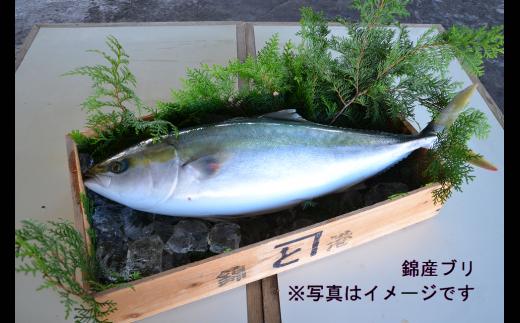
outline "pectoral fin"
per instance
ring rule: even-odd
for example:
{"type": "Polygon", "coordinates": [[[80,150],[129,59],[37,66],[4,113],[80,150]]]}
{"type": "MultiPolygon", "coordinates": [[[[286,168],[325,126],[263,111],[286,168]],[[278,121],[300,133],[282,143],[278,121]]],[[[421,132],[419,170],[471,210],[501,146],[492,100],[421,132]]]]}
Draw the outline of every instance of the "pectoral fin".
{"type": "Polygon", "coordinates": [[[222,156],[218,155],[205,155],[207,156],[202,156],[198,158],[189,160],[182,165],[182,167],[189,167],[193,169],[198,173],[200,177],[208,177],[216,174],[220,169],[224,160],[222,156]]]}

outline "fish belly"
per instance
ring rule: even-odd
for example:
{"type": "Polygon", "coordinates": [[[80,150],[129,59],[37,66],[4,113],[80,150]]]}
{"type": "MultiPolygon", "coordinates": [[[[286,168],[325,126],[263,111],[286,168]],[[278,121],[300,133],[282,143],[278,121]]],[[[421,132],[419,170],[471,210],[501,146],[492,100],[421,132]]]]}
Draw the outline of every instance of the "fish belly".
{"type": "Polygon", "coordinates": [[[197,179],[190,176],[179,176],[178,188],[172,197],[154,209],[153,212],[161,214],[194,217],[219,217],[266,213],[321,196],[358,183],[390,167],[409,155],[416,148],[408,143],[391,145],[338,147],[289,147],[273,149],[252,149],[235,152],[226,161],[216,175],[203,179],[197,179]]]}

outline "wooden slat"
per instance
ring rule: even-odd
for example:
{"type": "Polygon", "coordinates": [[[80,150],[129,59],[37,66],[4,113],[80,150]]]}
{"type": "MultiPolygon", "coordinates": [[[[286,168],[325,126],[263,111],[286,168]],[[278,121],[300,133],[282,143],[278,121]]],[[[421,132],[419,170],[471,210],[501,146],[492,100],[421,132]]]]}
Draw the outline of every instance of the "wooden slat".
{"type": "Polygon", "coordinates": [[[419,134],[419,133],[416,129],[409,121],[405,119],[401,119],[401,123],[402,121],[404,125],[410,132],[410,134],[415,135],[419,134]]]}
{"type": "Polygon", "coordinates": [[[273,275],[263,279],[262,282],[263,307],[264,317],[264,323],[281,323],[281,316],[279,296],[278,282],[277,275],[273,275]]]}
{"type": "MultiPolygon", "coordinates": [[[[248,323],[264,323],[263,308],[262,285],[260,280],[249,283],[246,285],[247,303],[248,323]]],[[[237,26],[237,56],[240,61],[244,62],[248,55],[246,29],[248,25],[247,23],[239,23],[237,26]]],[[[239,89],[243,89],[249,86],[247,79],[239,78],[238,81],[238,85],[239,89]]]]}
{"type": "Polygon", "coordinates": [[[72,194],[74,201],[74,205],[75,209],[74,216],[76,226],[81,232],[83,237],[90,246],[90,238],[86,233],[90,226],[86,217],[84,208],[80,196],[81,194],[85,194],[85,190],[81,173],[77,147],[71,137],[67,134],[66,139],[67,152],[72,194]]]}
{"type": "MultiPolygon", "coordinates": [[[[90,253],[91,240],[87,232],[90,226],[87,217],[85,216],[85,212],[80,195],[85,194],[85,190],[81,173],[77,147],[70,135],[66,135],[66,147],[68,162],[72,195],[73,199],[74,217],[75,226],[81,234],[83,239],[86,243],[86,251],[90,253]]],[[[81,273],[77,278],[85,289],[89,288],[87,282],[83,280],[85,273],[81,273]]]]}
{"type": "MultiPolygon", "coordinates": [[[[242,22],[236,25],[237,58],[243,63],[247,56],[246,33],[246,24],[242,22]]],[[[238,85],[239,89],[242,89],[247,86],[247,80],[245,80],[239,77],[238,81],[238,85]]]]}
{"type": "MultiPolygon", "coordinates": [[[[252,22],[250,23],[254,26],[298,26],[301,24],[300,23],[296,21],[290,22],[275,22],[277,21],[264,22],[258,21],[260,22],[252,22]]],[[[403,26],[421,28],[433,28],[431,27],[439,28],[437,27],[441,24],[428,24],[406,23],[402,23],[401,25],[403,26]]],[[[328,25],[331,26],[344,26],[340,23],[334,22],[329,22],[328,25]]]]}
{"type": "Polygon", "coordinates": [[[273,275],[263,279],[247,284],[246,289],[247,295],[248,317],[248,323],[281,323],[281,317],[279,297],[278,282],[277,275],[273,275]]]}
{"type": "Polygon", "coordinates": [[[250,283],[246,285],[247,303],[247,307],[248,323],[264,323],[263,299],[262,288],[262,280],[258,280],[250,283]]]}
{"type": "Polygon", "coordinates": [[[236,25],[236,31],[237,53],[237,57],[241,62],[245,62],[244,61],[247,56],[246,35],[246,23],[241,22],[236,25]]]}
{"type": "Polygon", "coordinates": [[[118,310],[108,318],[118,322],[130,322],[168,310],[273,275],[334,254],[430,218],[438,212],[439,207],[433,204],[431,196],[433,190],[440,186],[434,185],[416,190],[396,200],[386,201],[295,231],[247,246],[233,251],[196,262],[135,281],[132,289],[125,287],[116,288],[97,294],[96,298],[101,301],[112,300],[118,304],[118,310]],[[350,236],[345,244],[338,244],[338,238],[346,234],[350,236]],[[286,253],[297,252],[291,256],[281,259],[284,248],[286,253]]]}
{"type": "Polygon", "coordinates": [[[45,23],[39,24],[40,27],[49,28],[78,28],[101,27],[137,27],[160,26],[193,26],[216,25],[234,25],[240,23],[240,21],[171,21],[167,22],[117,22],[95,23],[45,23]]]}
{"type": "Polygon", "coordinates": [[[248,56],[251,56],[256,58],[256,47],[255,43],[254,26],[252,23],[246,23],[246,34],[245,34],[247,53],[248,56]]]}
{"type": "Polygon", "coordinates": [[[498,106],[478,77],[475,76],[468,73],[467,73],[469,77],[472,81],[474,84],[478,84],[477,90],[481,95],[484,100],[485,100],[488,107],[491,111],[503,129],[504,125],[504,116],[502,111],[498,106]]]}

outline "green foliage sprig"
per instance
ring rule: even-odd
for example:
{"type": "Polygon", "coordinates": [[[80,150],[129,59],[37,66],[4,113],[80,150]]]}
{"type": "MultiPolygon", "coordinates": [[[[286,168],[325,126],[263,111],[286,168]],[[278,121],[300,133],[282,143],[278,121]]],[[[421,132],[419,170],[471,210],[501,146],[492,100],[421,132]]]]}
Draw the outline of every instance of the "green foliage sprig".
{"type": "Polygon", "coordinates": [[[325,32],[327,22],[322,14],[315,12],[308,8],[302,9],[302,30],[300,34],[309,45],[303,48],[303,52],[316,52],[315,48],[320,48],[318,55],[324,56],[323,47],[340,55],[336,59],[317,60],[318,68],[302,70],[313,74],[318,69],[323,77],[316,82],[320,88],[333,88],[336,96],[330,96],[330,92],[312,91],[322,96],[327,95],[324,101],[333,103],[338,108],[330,123],[334,123],[341,117],[346,117],[358,123],[364,118],[376,124],[389,119],[412,117],[414,104],[421,101],[430,101],[429,107],[444,108],[445,102],[437,100],[439,93],[452,93],[457,84],[446,78],[449,62],[458,57],[471,73],[480,75],[484,58],[494,58],[503,51],[503,37],[501,27],[473,29],[457,27],[453,27],[442,33],[433,28],[426,32],[414,43],[410,40],[408,29],[395,21],[395,17],[405,15],[405,6],[409,1],[394,1],[376,0],[353,3],[361,12],[362,22],[352,23],[341,19],[337,19],[347,30],[347,37],[330,37],[330,31],[325,32]],[[309,20],[321,28],[308,27],[309,20]],[[393,29],[384,24],[395,22],[396,26],[393,29]]]}
{"type": "Polygon", "coordinates": [[[15,230],[15,256],[24,262],[16,268],[17,272],[35,275],[39,272],[45,281],[37,290],[50,288],[58,293],[65,308],[65,317],[68,318],[74,311],[74,322],[107,322],[106,317],[117,309],[116,304],[110,300],[100,302],[96,300],[93,294],[78,282],[78,272],[82,273],[84,281],[94,289],[103,287],[96,280],[95,274],[97,264],[95,259],[87,250],[84,242],[80,234],[70,222],[62,220],[49,222],[44,224],[31,220],[24,220],[20,229],[15,230]]]}
{"type": "MultiPolygon", "coordinates": [[[[443,32],[431,27],[414,42],[410,38],[408,28],[399,24],[397,18],[409,15],[406,10],[407,0],[371,0],[367,1],[354,1],[353,6],[360,11],[361,21],[354,23],[340,18],[336,20],[346,29],[346,37],[332,36],[324,15],[309,8],[302,8],[301,28],[298,33],[302,42],[296,47],[290,42],[280,47],[278,35],[274,35],[260,51],[256,60],[250,57],[243,62],[235,60],[224,66],[218,65],[191,70],[183,88],[173,92],[172,102],[162,104],[167,119],[170,111],[190,111],[192,119],[209,104],[201,104],[206,100],[221,111],[236,111],[245,115],[279,109],[281,101],[283,107],[296,107],[303,116],[312,121],[348,127],[392,131],[391,123],[407,118],[414,119],[414,108],[419,104],[427,109],[433,119],[445,108],[461,84],[448,78],[449,63],[458,58],[468,72],[480,76],[483,72],[483,60],[495,58],[503,52],[503,41],[502,26],[475,29],[454,26],[443,32]],[[240,78],[248,80],[249,87],[242,91],[233,89],[232,84],[240,78]],[[256,102],[257,106],[251,106],[250,102],[256,102]]],[[[468,164],[469,154],[461,155],[460,150],[470,151],[466,143],[486,122],[483,117],[480,124],[464,122],[468,115],[461,115],[461,122],[467,126],[447,129],[444,135],[439,135],[437,143],[429,157],[434,161],[425,173],[428,178],[442,183],[442,188],[434,193],[435,202],[444,202],[450,195],[451,188],[460,189],[462,184],[472,180],[472,167],[468,164]],[[457,146],[452,138],[461,136],[457,146]]]]}
{"type": "Polygon", "coordinates": [[[16,268],[17,272],[35,275],[39,272],[45,281],[37,290],[49,288],[57,292],[65,309],[65,316],[66,320],[73,312],[74,321],[80,323],[92,322],[99,323],[108,323],[107,317],[117,309],[117,304],[110,300],[100,302],[95,299],[94,293],[117,287],[128,287],[133,289],[131,282],[141,278],[141,274],[137,272],[128,273],[125,277],[117,273],[111,273],[114,279],[112,283],[101,283],[99,279],[102,270],[96,256],[96,238],[95,231],[92,225],[93,203],[83,192],[79,197],[90,225],[86,233],[91,243],[86,244],[81,234],[70,222],[65,220],[51,221],[45,224],[32,220],[24,220],[20,229],[15,230],[15,257],[20,259],[22,264],[16,268]],[[81,273],[84,284],[79,283],[79,273],[81,273]]]}
{"type": "Polygon", "coordinates": [[[483,59],[493,59],[504,53],[504,46],[503,26],[500,25],[489,28],[481,27],[475,30],[465,26],[453,26],[446,32],[439,36],[440,39],[448,44],[452,54],[458,58],[464,67],[477,76],[482,76],[484,72],[483,63],[483,59]]]}
{"type": "Polygon", "coordinates": [[[105,65],[84,66],[73,70],[63,75],[77,75],[88,76],[92,81],[93,93],[82,103],[82,107],[87,113],[87,126],[95,132],[97,136],[87,137],[77,130],[72,132],[70,136],[81,146],[96,145],[98,150],[105,148],[114,142],[131,133],[138,135],[151,137],[158,139],[162,136],[177,130],[174,125],[167,121],[155,118],[156,110],[143,104],[140,98],[136,95],[135,90],[137,83],[135,77],[129,68],[129,56],[115,37],[107,36],[106,44],[110,50],[110,54],[100,50],[88,50],[99,55],[109,64],[105,65]],[[149,114],[150,118],[143,119],[143,113],[149,114]]]}
{"type": "Polygon", "coordinates": [[[467,145],[468,141],[474,136],[480,139],[486,138],[489,133],[490,129],[486,116],[483,112],[473,109],[468,109],[462,112],[450,128],[443,131],[437,134],[438,138],[433,148],[429,152],[430,162],[427,167],[425,172],[431,180],[440,183],[441,187],[433,191],[434,203],[443,203],[451,196],[453,189],[462,192],[462,183],[468,183],[475,178],[472,174],[474,168],[467,162],[476,156],[474,153],[467,145]]]}
{"type": "Polygon", "coordinates": [[[199,68],[188,69],[182,88],[172,91],[172,102],[159,102],[159,117],[170,120],[178,125],[184,125],[191,122],[200,123],[202,117],[208,113],[232,116],[244,116],[273,111],[282,107],[286,100],[279,95],[288,91],[287,75],[284,56],[279,50],[278,35],[274,35],[259,52],[256,58],[247,57],[244,62],[237,60],[231,60],[227,66],[215,65],[211,66],[203,65],[199,68]],[[236,87],[240,79],[246,80],[247,86],[243,88],[236,87]]]}

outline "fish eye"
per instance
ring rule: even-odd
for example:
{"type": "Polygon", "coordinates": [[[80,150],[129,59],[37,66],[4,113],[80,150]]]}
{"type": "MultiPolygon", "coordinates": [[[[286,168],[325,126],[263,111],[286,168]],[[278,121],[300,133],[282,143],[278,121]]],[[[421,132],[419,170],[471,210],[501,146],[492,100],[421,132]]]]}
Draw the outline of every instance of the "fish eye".
{"type": "Polygon", "coordinates": [[[124,159],[120,161],[115,161],[110,164],[109,166],[109,170],[113,173],[118,174],[123,172],[128,169],[128,160],[126,159],[124,159]]]}

